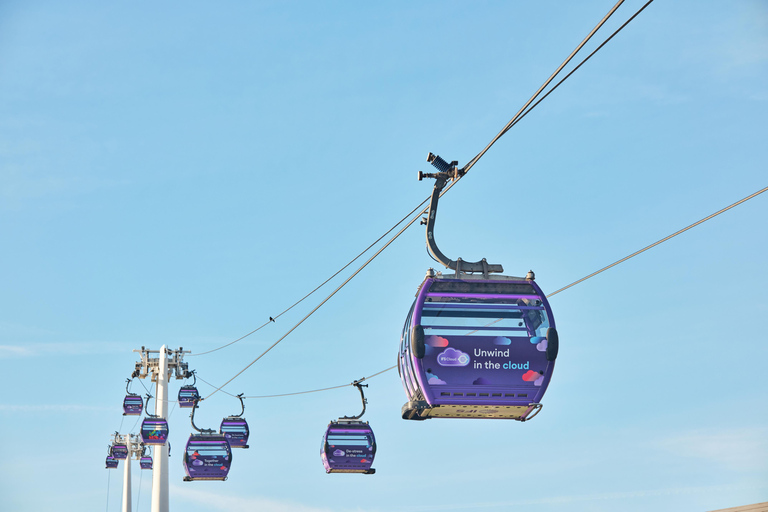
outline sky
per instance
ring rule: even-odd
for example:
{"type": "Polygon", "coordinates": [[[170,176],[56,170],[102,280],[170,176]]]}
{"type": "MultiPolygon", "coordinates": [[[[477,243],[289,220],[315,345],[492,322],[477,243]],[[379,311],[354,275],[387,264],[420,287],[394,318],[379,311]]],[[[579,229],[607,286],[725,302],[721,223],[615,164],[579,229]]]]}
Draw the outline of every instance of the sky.
{"type": "MultiPolygon", "coordinates": [[[[137,433],[137,420],[121,416],[125,385],[142,346],[190,349],[186,362],[207,382],[218,386],[234,376],[317,306],[358,264],[268,326],[228,348],[201,356],[258,328],[331,276],[429,195],[433,183],[416,181],[429,151],[464,164],[483,149],[612,6],[613,2],[267,2],[103,3],[4,0],[0,5],[0,431],[4,440],[0,482],[4,510],[120,510],[123,470],[104,470],[105,449],[114,431],[137,433]]],[[[374,476],[324,474],[319,443],[329,420],[360,412],[360,396],[353,386],[290,397],[245,399],[251,449],[236,451],[227,482],[182,482],[181,450],[191,429],[187,412],[171,406],[170,505],[188,512],[264,510],[269,512],[486,510],[575,511],[711,510],[768,501],[768,400],[766,318],[768,194],[764,194],[550,299],[560,338],[560,354],[541,412],[532,422],[477,420],[403,421],[399,412],[406,398],[395,369],[368,380],[366,415],[378,442],[374,476]]],[[[442,200],[434,234],[447,256],[501,263],[510,276],[535,270],[538,285],[548,294],[767,186],[768,6],[765,2],[661,1],[655,2],[498,142],[442,200]]],[[[294,332],[224,389],[259,397],[342,385],[395,365],[400,330],[430,260],[418,221],[294,332]]],[[[215,427],[223,416],[240,411],[237,400],[218,392],[197,409],[196,424],[215,427]]],[[[639,1],[627,0],[585,49],[592,50],[642,5],[639,1]]],[[[134,509],[150,510],[151,476],[132,469],[134,509]]],[[[197,380],[204,397],[215,389],[197,380]]]]}

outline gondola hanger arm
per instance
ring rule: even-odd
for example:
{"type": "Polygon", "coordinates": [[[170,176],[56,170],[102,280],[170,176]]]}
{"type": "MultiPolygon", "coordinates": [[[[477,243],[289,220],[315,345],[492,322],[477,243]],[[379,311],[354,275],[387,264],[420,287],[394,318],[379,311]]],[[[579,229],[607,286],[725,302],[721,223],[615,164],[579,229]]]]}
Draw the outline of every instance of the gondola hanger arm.
{"type": "Polygon", "coordinates": [[[436,173],[424,173],[420,171],[417,176],[420,182],[424,177],[436,179],[430,200],[429,212],[426,223],[426,233],[428,250],[433,257],[447,268],[455,271],[457,276],[462,272],[482,272],[485,277],[490,273],[503,273],[503,267],[499,264],[489,264],[485,258],[476,262],[466,262],[460,258],[453,260],[443,254],[436,244],[434,234],[434,228],[439,198],[448,180],[458,180],[465,174],[464,170],[458,168],[458,162],[453,160],[450,164],[437,155],[429,153],[426,160],[440,171],[436,173]]]}
{"type": "Polygon", "coordinates": [[[357,420],[361,418],[364,414],[366,410],[367,400],[364,395],[362,387],[368,387],[368,384],[360,384],[365,378],[358,380],[354,381],[351,385],[357,387],[360,392],[363,406],[363,408],[360,414],[356,416],[345,416],[341,419],[350,420],[357,420]]]}

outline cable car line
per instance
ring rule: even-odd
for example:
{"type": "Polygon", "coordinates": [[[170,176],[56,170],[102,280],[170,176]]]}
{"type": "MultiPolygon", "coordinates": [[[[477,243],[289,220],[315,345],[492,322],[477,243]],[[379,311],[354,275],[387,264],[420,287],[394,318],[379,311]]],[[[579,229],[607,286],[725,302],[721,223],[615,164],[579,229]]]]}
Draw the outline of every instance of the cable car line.
{"type": "MultiPolygon", "coordinates": [[[[649,5],[654,0],[650,0],[644,5],[631,17],[615,31],[561,80],[537,101],[531,104],[541,92],[572,59],[624,1],[620,0],[549,78],[536,92],[492,141],[474,158],[462,168],[461,174],[465,174],[487,151],[495,142],[515,125],[567,79],[588,60],[595,54],[649,5]]],[[[342,272],[378,243],[411,215],[425,204],[430,198],[426,199],[365,249],[322,283],[286,309],[274,317],[269,316],[269,320],[250,332],[224,345],[208,351],[189,355],[189,357],[204,355],[217,351],[232,345],[253,334],[289,311],[302,302],[342,272]]],[[[459,177],[446,188],[446,192],[452,185],[458,181],[459,177]]]]}
{"type": "MultiPolygon", "coordinates": [[[[684,232],[709,220],[767,191],[768,191],[768,186],[702,219],[674,233],[595,272],[551,293],[545,296],[548,298],[553,296],[615,266],[656,246],[684,232]]],[[[244,398],[270,398],[290,396],[312,393],[343,388],[354,384],[353,383],[341,385],[298,392],[271,395],[247,396],[244,398]]],[[[237,396],[222,389],[227,384],[245,370],[244,369],[229,381],[223,385],[218,387],[206,381],[202,378],[198,376],[201,381],[212,387],[217,388],[207,398],[220,391],[233,397],[237,396]]],[[[395,368],[395,365],[363,378],[360,382],[372,378],[395,368]]],[[[269,349],[263,353],[259,357],[263,356],[269,349]]]]}
{"type": "MultiPolygon", "coordinates": [[[[442,191],[439,195],[441,197],[451,189],[461,178],[509,128],[516,123],[521,114],[535,99],[540,94],[542,89],[546,87],[562,69],[605,22],[625,0],[620,0],[560,66],[556,71],[532,97],[517,114],[493,140],[474,158],[460,170],[459,175],[454,178],[442,191]]],[[[296,329],[350,281],[409,227],[427,210],[425,209],[410,221],[369,259],[309,313],[298,322],[287,332],[258,356],[254,360],[206,397],[206,399],[214,395],[253,365],[296,329]]],[[[377,242],[384,238],[384,236],[392,231],[408,217],[407,215],[384,235],[377,240],[377,242]]],[[[420,205],[413,209],[409,215],[418,210],[430,198],[426,198],[420,205]]],[[[344,267],[345,268],[368,250],[367,249],[344,267]]],[[[538,102],[525,111],[526,114],[540,102],[538,102]]],[[[270,320],[254,331],[255,332],[270,322],[270,320]]],[[[235,342],[230,342],[229,344],[221,347],[220,348],[230,345],[235,342]]],[[[197,354],[202,355],[213,351],[197,354]]],[[[620,29],[627,25],[628,21],[620,29]]],[[[630,20],[634,19],[634,15],[630,20]]],[[[605,43],[599,47],[600,49],[605,43]]]]}
{"type": "Polygon", "coordinates": [[[373,374],[367,377],[364,377],[352,383],[336,386],[305,391],[290,393],[272,395],[252,396],[247,396],[244,398],[269,398],[291,396],[312,393],[336,389],[344,388],[350,386],[355,386],[355,382],[360,383],[367,380],[386,372],[396,368],[396,364],[386,369],[373,374]]]}
{"type": "Polygon", "coordinates": [[[597,271],[547,295],[549,297],[567,289],[588,279],[633,257],[670,239],[714,217],[767,191],[768,187],[762,189],[724,208],[676,232],[619,260],[597,271]]]}
{"type": "MultiPolygon", "coordinates": [[[[265,355],[290,334],[312,315],[355,277],[393,242],[424,213],[424,210],[412,219],[396,234],[340,285],[332,292],[319,304],[299,321],[288,331],[245,367],[226,382],[216,389],[205,398],[209,398],[231,382],[254,364],[265,355]]],[[[445,189],[443,193],[450,189],[450,186],[445,189]]],[[[456,183],[455,180],[452,184],[456,183]]]]}
{"type": "Polygon", "coordinates": [[[269,320],[252,331],[233,341],[214,349],[208,351],[195,354],[189,354],[188,357],[204,355],[223,349],[253,334],[285,314],[314,293],[338,275],[367,252],[389,234],[398,226],[426,203],[429,199],[429,196],[410,212],[366,248],[341,268],[322,283],[292,305],[275,316],[276,317],[269,316],[269,320]]]}
{"type": "Polygon", "coordinates": [[[483,150],[466,164],[460,171],[461,174],[466,174],[474,165],[490,148],[496,142],[516,123],[526,109],[551,82],[583,47],[611,16],[617,10],[624,0],[619,0],[603,18],[555,71],[505,126],[491,141],[483,150]]]}
{"type": "MultiPolygon", "coordinates": [[[[501,131],[480,153],[461,169],[460,174],[441,192],[440,197],[459,181],[464,174],[488,151],[493,144],[570,76],[641,12],[648,5],[654,0],[649,1],[573,70],[533,105],[530,105],[538,96],[583,47],[625,0],[620,0],[616,4],[548,79],[525,104],[505,127],[501,131]]],[[[372,248],[415,212],[421,208],[430,198],[428,197],[375,241],[326,280],[292,305],[274,317],[269,316],[269,320],[252,331],[229,343],[208,351],[190,355],[204,355],[220,350],[240,341],[258,331],[292,309],[326,284],[372,248]]],[[[316,308],[280,339],[275,344],[280,342],[318,308],[316,308]]],[[[402,233],[402,230],[381,249],[384,249],[402,233]]],[[[349,281],[348,279],[326,299],[326,301],[349,281]]],[[[353,277],[372,260],[368,260],[352,277],[353,277]]],[[[274,345],[251,363],[255,363],[258,359],[271,349],[274,345]]],[[[414,219],[405,226],[410,227],[416,219],[414,219]]],[[[379,255],[381,250],[374,255],[372,259],[379,255]]],[[[427,211],[423,210],[419,215],[427,211]]],[[[319,306],[323,306],[324,301],[319,306]]]]}
{"type": "Polygon", "coordinates": [[[537,101],[521,115],[517,119],[513,119],[504,130],[500,133],[499,137],[504,134],[515,125],[543,100],[547,97],[594,55],[646,8],[654,0],[649,0],[643,6],[594,50],[576,66],[563,78],[549,90],[537,101]]]}

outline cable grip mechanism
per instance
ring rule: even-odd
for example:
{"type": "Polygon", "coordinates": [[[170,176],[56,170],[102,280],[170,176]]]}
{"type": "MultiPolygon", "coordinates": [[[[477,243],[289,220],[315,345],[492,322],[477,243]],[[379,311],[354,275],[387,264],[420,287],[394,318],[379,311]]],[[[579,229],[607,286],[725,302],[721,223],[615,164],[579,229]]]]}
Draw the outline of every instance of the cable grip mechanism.
{"type": "Polygon", "coordinates": [[[426,160],[440,171],[436,173],[428,173],[418,172],[418,178],[421,182],[424,177],[436,179],[430,201],[429,214],[425,223],[422,219],[422,224],[426,223],[426,234],[428,250],[435,259],[446,267],[456,272],[457,278],[460,273],[481,272],[487,278],[489,274],[494,272],[499,273],[503,272],[503,267],[498,264],[488,264],[485,258],[477,262],[466,262],[461,259],[453,260],[444,255],[436,245],[434,234],[434,226],[439,198],[448,180],[457,180],[464,175],[465,171],[458,169],[458,161],[453,161],[449,163],[437,155],[430,152],[426,160]]]}

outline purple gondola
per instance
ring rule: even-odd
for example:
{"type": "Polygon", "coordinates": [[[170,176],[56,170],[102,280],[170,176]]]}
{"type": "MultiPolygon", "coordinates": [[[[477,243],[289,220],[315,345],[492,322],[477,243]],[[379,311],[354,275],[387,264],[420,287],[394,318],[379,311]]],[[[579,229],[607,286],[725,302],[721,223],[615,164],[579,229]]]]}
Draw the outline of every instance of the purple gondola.
{"type": "Polygon", "coordinates": [[[113,457],[112,452],[113,445],[111,444],[109,445],[108,445],[106,461],[106,469],[113,469],[118,467],[118,463],[119,461],[113,457]]]}
{"type": "Polygon", "coordinates": [[[131,379],[127,379],[126,390],[126,395],[124,399],[123,406],[124,411],[122,415],[141,415],[143,411],[143,400],[140,395],[130,392],[128,388],[131,382],[131,379]]]}
{"type": "Polygon", "coordinates": [[[203,480],[222,481],[227,479],[231,465],[232,455],[230,444],[225,436],[217,433],[211,429],[199,429],[194,422],[194,416],[200,400],[194,400],[193,409],[190,415],[192,426],[199,434],[191,434],[188,440],[183,457],[183,463],[186,474],[183,481],[198,481],[203,480]]]}
{"type": "Polygon", "coordinates": [[[398,367],[403,385],[409,399],[402,409],[402,418],[420,420],[435,417],[460,418],[500,418],[526,420],[531,413],[541,408],[540,402],[551,380],[558,348],[558,340],[551,311],[544,295],[534,281],[503,276],[494,276],[490,279],[465,275],[457,279],[430,273],[422,284],[406,321],[401,338],[398,367]]]}
{"type": "Polygon", "coordinates": [[[123,407],[124,411],[123,415],[141,415],[143,411],[143,400],[140,395],[130,394],[124,398],[123,407]]]}
{"type": "Polygon", "coordinates": [[[195,401],[200,399],[199,393],[196,387],[196,378],[195,371],[191,371],[186,377],[193,376],[194,380],[192,385],[186,385],[181,387],[178,394],[178,404],[180,408],[193,408],[195,401]]]}
{"type": "Polygon", "coordinates": [[[461,176],[454,161],[451,165],[431,154],[428,160],[442,171],[426,177],[438,178],[433,191],[427,230],[427,242],[430,254],[456,273],[446,277],[430,269],[419,289],[403,328],[398,359],[398,370],[409,401],[402,408],[403,419],[422,420],[435,417],[450,418],[495,418],[525,421],[535,416],[542,407],[541,400],[552,378],[559,342],[551,309],[544,294],[535,282],[531,271],[525,279],[491,274],[504,271],[500,265],[490,265],[484,260],[472,263],[450,260],[436,247],[433,231],[439,195],[447,180],[461,176]]]}
{"type": "Polygon", "coordinates": [[[231,447],[225,436],[213,433],[209,434],[204,433],[190,435],[183,457],[183,461],[186,474],[183,481],[214,480],[222,481],[227,479],[231,465],[232,457],[231,447]]]}
{"type": "Polygon", "coordinates": [[[148,393],[147,398],[147,408],[146,408],[148,416],[143,419],[141,427],[141,434],[142,442],[146,445],[165,445],[167,441],[169,430],[169,428],[167,420],[158,416],[149,414],[148,401],[151,396],[148,393]]]}
{"type": "Polygon", "coordinates": [[[229,442],[231,448],[250,448],[247,444],[249,436],[249,429],[247,421],[242,416],[244,413],[243,393],[236,396],[240,399],[242,410],[239,415],[234,415],[224,418],[221,423],[219,433],[225,436],[229,442]]]}
{"type": "Polygon", "coordinates": [[[147,417],[142,421],[141,430],[141,434],[142,442],[146,445],[166,445],[169,430],[168,423],[165,419],[157,417],[147,417]]]}
{"type": "Polygon", "coordinates": [[[322,441],[321,456],[326,473],[350,473],[375,474],[375,469],[371,468],[376,451],[376,444],[373,432],[368,423],[356,420],[348,420],[340,419],[329,423],[322,441]]]}
{"type": "Polygon", "coordinates": [[[245,419],[238,417],[229,417],[223,419],[220,428],[220,433],[226,437],[232,448],[248,448],[249,428],[245,419]]]}
{"type": "Polygon", "coordinates": [[[123,444],[114,444],[111,448],[111,456],[115,459],[120,460],[124,460],[128,458],[129,451],[127,445],[123,444]]]}
{"type": "Polygon", "coordinates": [[[143,469],[153,469],[153,461],[151,456],[142,456],[140,459],[140,468],[143,469]]]}
{"type": "Polygon", "coordinates": [[[371,468],[376,451],[376,444],[372,429],[367,422],[360,421],[366,410],[367,401],[362,388],[368,386],[361,383],[363,379],[351,383],[360,391],[363,408],[359,415],[350,417],[346,416],[330,422],[323,437],[321,449],[321,457],[326,473],[348,473],[375,474],[375,469],[371,468]]]}

